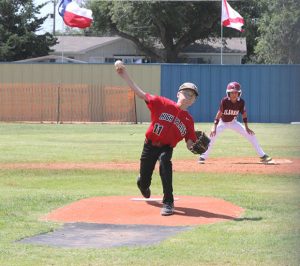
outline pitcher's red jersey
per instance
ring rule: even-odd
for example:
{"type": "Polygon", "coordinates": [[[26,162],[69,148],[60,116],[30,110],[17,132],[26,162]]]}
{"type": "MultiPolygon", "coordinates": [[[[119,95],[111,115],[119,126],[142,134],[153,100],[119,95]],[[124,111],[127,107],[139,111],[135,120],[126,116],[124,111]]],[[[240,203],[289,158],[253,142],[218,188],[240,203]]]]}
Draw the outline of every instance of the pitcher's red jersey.
{"type": "Polygon", "coordinates": [[[154,96],[147,93],[147,99],[146,103],[151,113],[151,123],[146,133],[146,138],[154,142],[159,142],[165,145],[169,145],[174,148],[184,137],[186,141],[189,139],[193,140],[195,142],[197,138],[196,137],[194,127],[194,122],[192,116],[186,111],[180,109],[175,102],[171,100],[161,96],[154,96]]]}

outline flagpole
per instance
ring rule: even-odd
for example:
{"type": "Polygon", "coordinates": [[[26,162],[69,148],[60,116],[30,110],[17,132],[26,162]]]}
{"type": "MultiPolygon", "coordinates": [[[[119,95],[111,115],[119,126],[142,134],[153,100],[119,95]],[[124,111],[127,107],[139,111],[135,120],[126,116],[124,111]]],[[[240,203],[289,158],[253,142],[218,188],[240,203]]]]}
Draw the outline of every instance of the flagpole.
{"type": "Polygon", "coordinates": [[[223,23],[222,19],[223,9],[223,0],[221,0],[221,66],[223,63],[223,23]]]}
{"type": "Polygon", "coordinates": [[[221,66],[223,63],[223,27],[221,24],[221,66]]]}
{"type": "MultiPolygon", "coordinates": [[[[64,42],[62,39],[62,46],[61,59],[61,63],[64,63],[64,42]]],[[[62,36],[64,36],[65,32],[65,27],[63,19],[62,21],[62,36]]]]}

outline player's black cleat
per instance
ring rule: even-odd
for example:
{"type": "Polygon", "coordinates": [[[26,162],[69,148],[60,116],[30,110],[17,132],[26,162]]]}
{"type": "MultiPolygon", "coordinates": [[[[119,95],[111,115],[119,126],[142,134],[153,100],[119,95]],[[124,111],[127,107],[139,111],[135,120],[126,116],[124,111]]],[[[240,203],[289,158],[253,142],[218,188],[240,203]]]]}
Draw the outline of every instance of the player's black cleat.
{"type": "Polygon", "coordinates": [[[205,164],[205,159],[201,157],[200,157],[198,161],[199,164],[205,164]]]}
{"type": "Polygon", "coordinates": [[[145,189],[145,190],[140,187],[140,177],[138,177],[137,180],[137,185],[140,191],[144,198],[150,198],[151,194],[151,192],[150,188],[145,189]]]}
{"type": "Polygon", "coordinates": [[[162,216],[166,216],[173,215],[174,213],[174,203],[165,202],[167,203],[163,203],[163,206],[161,210],[161,214],[162,216]]]}
{"type": "Polygon", "coordinates": [[[272,159],[272,158],[266,154],[264,156],[260,157],[261,164],[262,163],[267,163],[273,160],[272,159]]]}

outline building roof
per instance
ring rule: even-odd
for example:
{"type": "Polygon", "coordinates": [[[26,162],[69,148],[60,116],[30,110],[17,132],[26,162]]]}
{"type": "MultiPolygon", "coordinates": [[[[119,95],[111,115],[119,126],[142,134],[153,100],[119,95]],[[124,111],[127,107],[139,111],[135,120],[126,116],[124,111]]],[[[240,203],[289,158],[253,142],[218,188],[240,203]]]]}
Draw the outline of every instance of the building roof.
{"type": "Polygon", "coordinates": [[[32,58],[30,58],[22,60],[15,61],[13,62],[22,63],[36,63],[53,62],[50,60],[55,60],[55,62],[60,63],[86,63],[86,62],[69,58],[67,57],[56,55],[47,55],[45,56],[38,57],[32,58]]]}
{"type": "MultiPolygon", "coordinates": [[[[220,53],[221,49],[221,38],[214,38],[216,39],[208,40],[209,39],[202,40],[198,40],[194,43],[190,45],[183,50],[184,53],[220,53]]],[[[246,38],[223,38],[223,52],[226,53],[239,53],[246,54],[247,52],[246,42],[246,38]]]]}
{"type": "Polygon", "coordinates": [[[58,43],[52,47],[51,48],[56,52],[54,53],[61,52],[83,53],[85,52],[102,46],[107,45],[117,40],[123,39],[120,37],[98,37],[76,36],[56,36],[57,40],[58,38],[58,43]]]}
{"type": "MultiPolygon", "coordinates": [[[[66,52],[64,53],[68,53],[81,54],[89,50],[92,50],[102,46],[108,45],[113,42],[122,40],[122,37],[98,37],[76,36],[57,36],[58,40],[58,44],[54,45],[52,48],[55,54],[66,52]]],[[[219,38],[212,39],[198,40],[193,44],[190,45],[183,50],[184,53],[220,53],[221,47],[221,39],[219,38]]],[[[246,42],[246,38],[223,38],[224,43],[223,46],[223,53],[234,53],[245,54],[247,53],[246,42]]]]}

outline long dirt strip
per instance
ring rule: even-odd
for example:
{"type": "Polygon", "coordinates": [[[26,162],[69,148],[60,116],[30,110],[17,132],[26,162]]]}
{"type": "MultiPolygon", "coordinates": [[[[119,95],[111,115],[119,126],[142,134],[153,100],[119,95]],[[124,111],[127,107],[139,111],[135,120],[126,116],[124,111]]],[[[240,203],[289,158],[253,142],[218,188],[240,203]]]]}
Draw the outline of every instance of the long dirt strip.
{"type": "MultiPolygon", "coordinates": [[[[206,161],[206,163],[202,165],[198,164],[197,158],[190,160],[173,160],[173,168],[175,172],[182,172],[227,173],[238,173],[261,174],[278,174],[282,173],[291,174],[300,174],[300,159],[291,158],[285,159],[274,158],[273,163],[266,165],[260,163],[258,158],[212,158],[206,161]]],[[[66,163],[56,162],[54,163],[0,163],[0,169],[31,169],[76,170],[81,170],[85,169],[89,170],[132,170],[139,171],[139,162],[108,162],[86,163],[66,163]]]]}

